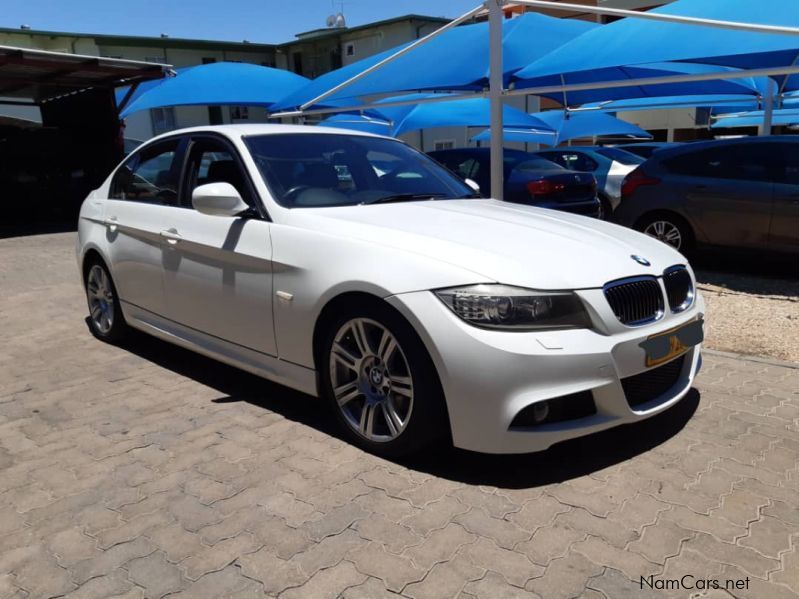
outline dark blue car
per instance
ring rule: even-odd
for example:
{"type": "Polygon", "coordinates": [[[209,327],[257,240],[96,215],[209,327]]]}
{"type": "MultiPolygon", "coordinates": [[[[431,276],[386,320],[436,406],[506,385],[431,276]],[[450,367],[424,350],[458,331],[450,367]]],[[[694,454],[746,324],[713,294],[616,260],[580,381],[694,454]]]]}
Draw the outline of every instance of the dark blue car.
{"type": "MultiPolygon", "coordinates": [[[[600,214],[600,203],[597,197],[596,180],[592,174],[568,170],[557,164],[534,154],[516,150],[504,149],[504,200],[511,202],[564,211],[595,217],[600,214]]],[[[472,180],[478,184],[483,195],[489,198],[491,189],[489,148],[464,148],[429,152],[430,156],[463,178],[472,180]]]]}

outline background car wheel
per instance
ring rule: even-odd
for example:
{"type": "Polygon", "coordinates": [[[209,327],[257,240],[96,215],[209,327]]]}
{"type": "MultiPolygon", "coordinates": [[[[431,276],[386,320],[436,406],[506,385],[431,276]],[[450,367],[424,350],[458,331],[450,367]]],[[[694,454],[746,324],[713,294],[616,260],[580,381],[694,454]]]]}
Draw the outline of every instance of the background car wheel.
{"type": "Polygon", "coordinates": [[[85,273],[85,287],[89,311],[89,324],[92,334],[99,339],[109,342],[116,342],[122,339],[128,332],[128,327],[123,315],[115,286],[106,266],[98,258],[88,264],[85,273]]]}
{"type": "Polygon", "coordinates": [[[612,206],[609,200],[606,196],[600,194],[598,197],[600,204],[598,218],[605,221],[610,220],[613,211],[612,206]]]}
{"type": "Polygon", "coordinates": [[[673,247],[685,255],[693,249],[695,239],[690,225],[679,215],[670,213],[653,213],[642,218],[636,225],[636,229],[661,241],[673,247]]]}
{"type": "Polygon", "coordinates": [[[348,437],[361,447],[383,456],[396,457],[414,454],[450,434],[443,394],[435,368],[423,344],[407,322],[390,307],[365,301],[329,322],[323,342],[320,364],[322,390],[348,437]]]}

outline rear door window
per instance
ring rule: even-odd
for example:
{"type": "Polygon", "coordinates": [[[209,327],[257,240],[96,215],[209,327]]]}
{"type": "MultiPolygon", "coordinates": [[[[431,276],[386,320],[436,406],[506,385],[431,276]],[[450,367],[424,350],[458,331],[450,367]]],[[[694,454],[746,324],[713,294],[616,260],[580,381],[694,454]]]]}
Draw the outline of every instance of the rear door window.
{"type": "Polygon", "coordinates": [[[772,144],[737,144],[719,147],[709,148],[694,152],[687,152],[663,161],[664,166],[672,173],[685,176],[718,179],[757,181],[773,181],[777,166],[772,144]]]}
{"type": "Polygon", "coordinates": [[[133,154],[118,170],[111,183],[110,198],[131,201],[178,206],[178,198],[179,165],[176,160],[181,139],[175,138],[149,146],[133,154]]]}

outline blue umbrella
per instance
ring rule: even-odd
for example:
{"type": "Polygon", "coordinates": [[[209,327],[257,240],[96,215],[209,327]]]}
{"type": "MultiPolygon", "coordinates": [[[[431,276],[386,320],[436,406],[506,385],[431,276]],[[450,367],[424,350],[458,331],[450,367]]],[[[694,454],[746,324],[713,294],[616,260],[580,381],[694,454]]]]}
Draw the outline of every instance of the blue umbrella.
{"type": "MultiPolygon", "coordinates": [[[[457,99],[445,102],[418,104],[395,107],[381,107],[379,103],[440,97],[442,94],[413,94],[385,99],[374,105],[372,112],[381,115],[382,119],[378,121],[369,117],[359,117],[355,115],[338,115],[321,122],[326,126],[337,126],[397,136],[405,132],[436,127],[461,126],[481,127],[490,125],[490,104],[488,99],[482,98],[457,99]]],[[[503,121],[510,127],[519,127],[553,133],[553,128],[537,117],[508,106],[503,106],[503,121]]]]}
{"type": "MultiPolygon", "coordinates": [[[[525,134],[524,130],[510,126],[503,132],[503,138],[508,141],[522,141],[555,146],[571,139],[593,136],[612,135],[651,139],[651,134],[635,125],[601,112],[568,112],[560,110],[553,110],[534,114],[537,118],[545,123],[555,131],[555,135],[547,137],[539,132],[529,132],[525,134]]],[[[482,141],[490,139],[490,130],[486,130],[474,137],[472,141],[482,141]]]]}
{"type": "MultiPolygon", "coordinates": [[[[361,96],[406,91],[483,90],[488,84],[488,24],[484,22],[456,27],[445,32],[333,95],[329,99],[351,98],[351,106],[361,96]]],[[[548,52],[598,25],[583,21],[550,17],[536,13],[528,13],[503,22],[503,59],[506,83],[512,73],[548,52]]],[[[297,93],[290,93],[274,106],[272,111],[295,108],[318,96],[403,48],[406,44],[356,62],[318,77],[297,93]]],[[[326,99],[316,107],[329,105],[326,99]]]]}
{"type": "MultiPolygon", "coordinates": [[[[650,63],[679,61],[746,69],[792,65],[799,56],[799,36],[782,35],[720,29],[711,27],[626,18],[588,32],[554,50],[546,56],[520,70],[516,75],[527,84],[536,85],[535,81],[548,76],[564,76],[567,83],[580,79],[600,81],[625,79],[625,67],[650,63]]],[[[799,13],[796,0],[770,0],[763,2],[748,0],[679,0],[649,12],[768,25],[799,26],[799,13]]]]}
{"type": "Polygon", "coordinates": [[[144,89],[136,92],[135,96],[122,111],[121,116],[124,117],[134,112],[152,108],[186,105],[240,105],[269,107],[287,92],[300,89],[308,83],[308,79],[285,70],[244,63],[221,62],[180,69],[175,77],[160,80],[151,85],[146,84],[144,89]]]}
{"type": "Polygon", "coordinates": [[[392,135],[392,122],[371,117],[366,115],[352,114],[338,114],[327,118],[319,123],[319,126],[350,129],[354,130],[382,135],[392,135]]]}

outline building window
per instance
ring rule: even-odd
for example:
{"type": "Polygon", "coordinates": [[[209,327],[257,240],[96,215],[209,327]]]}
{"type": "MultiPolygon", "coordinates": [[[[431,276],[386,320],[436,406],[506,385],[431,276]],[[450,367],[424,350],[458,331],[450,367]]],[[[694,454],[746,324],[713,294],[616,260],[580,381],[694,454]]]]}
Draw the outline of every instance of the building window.
{"type": "Polygon", "coordinates": [[[355,52],[355,47],[354,43],[347,43],[345,46],[345,52],[346,56],[354,56],[355,52]]]}
{"type": "Polygon", "coordinates": [[[295,73],[302,75],[303,73],[303,65],[302,54],[299,52],[295,52],[293,55],[293,69],[295,73]]]}
{"type": "Polygon", "coordinates": [[[245,120],[249,120],[249,110],[247,106],[232,106],[230,109],[231,121],[245,120]]]}
{"type": "Polygon", "coordinates": [[[454,149],[455,145],[455,139],[447,139],[445,140],[436,140],[434,143],[434,150],[437,151],[445,150],[454,149]]]}
{"type": "Polygon", "coordinates": [[[176,129],[177,127],[174,107],[164,107],[151,109],[151,118],[154,135],[158,135],[162,133],[176,129]]]}

